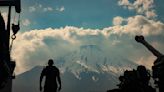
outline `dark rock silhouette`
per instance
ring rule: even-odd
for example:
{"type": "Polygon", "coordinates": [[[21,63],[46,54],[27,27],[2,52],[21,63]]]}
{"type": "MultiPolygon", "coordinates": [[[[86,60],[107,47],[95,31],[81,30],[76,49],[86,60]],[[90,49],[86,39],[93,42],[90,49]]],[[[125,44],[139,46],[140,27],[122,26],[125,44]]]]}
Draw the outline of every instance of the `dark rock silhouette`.
{"type": "Polygon", "coordinates": [[[152,66],[153,73],[153,77],[155,81],[155,85],[156,83],[159,88],[159,92],[164,92],[164,55],[162,54],[152,46],[146,41],[145,40],[143,36],[136,36],[135,39],[136,41],[144,45],[148,50],[154,54],[157,58],[154,63],[154,66],[152,66]]]}

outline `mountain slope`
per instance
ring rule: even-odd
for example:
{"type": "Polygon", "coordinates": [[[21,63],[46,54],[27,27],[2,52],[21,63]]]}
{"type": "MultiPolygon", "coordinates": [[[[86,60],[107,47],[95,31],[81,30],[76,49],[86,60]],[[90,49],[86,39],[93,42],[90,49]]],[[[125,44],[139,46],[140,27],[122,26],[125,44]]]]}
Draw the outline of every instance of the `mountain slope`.
{"type": "Polygon", "coordinates": [[[108,72],[112,72],[116,74],[119,74],[123,72],[124,70],[129,69],[135,68],[138,65],[131,61],[120,56],[105,56],[104,51],[99,47],[96,45],[85,45],[83,46],[82,46],[77,50],[70,53],[69,54],[62,57],[56,59],[56,65],[62,68],[63,70],[68,69],[73,72],[79,72],[85,70],[93,71],[97,72],[101,72],[105,71],[108,72]]]}
{"type": "MultiPolygon", "coordinates": [[[[99,92],[103,92],[107,90],[108,89],[114,88],[115,86],[118,82],[116,81],[117,79],[117,77],[106,72],[107,73],[99,73],[90,71],[84,72],[80,72],[78,76],[80,77],[74,76],[76,75],[69,71],[65,71],[65,72],[61,74],[62,86],[62,91],[60,92],[99,92]]],[[[14,80],[13,87],[13,92],[39,92],[39,82],[40,74],[43,68],[44,67],[38,66],[31,69],[31,70],[17,76],[18,77],[14,80]]]]}
{"type": "MultiPolygon", "coordinates": [[[[108,57],[110,56],[105,56],[102,49],[101,49],[96,45],[84,45],[75,51],[71,52],[68,54],[64,56],[60,57],[55,60],[55,65],[59,68],[61,72],[62,86],[63,88],[61,92],[104,92],[108,89],[111,89],[117,86],[114,85],[118,84],[118,78],[121,73],[123,73],[124,70],[129,69],[135,68],[137,65],[131,61],[126,59],[119,56],[114,56],[108,57]]],[[[13,88],[14,92],[39,92],[39,82],[40,74],[43,68],[44,67],[38,66],[37,66],[32,69],[28,71],[17,76],[17,78],[15,79],[13,88]]]]}

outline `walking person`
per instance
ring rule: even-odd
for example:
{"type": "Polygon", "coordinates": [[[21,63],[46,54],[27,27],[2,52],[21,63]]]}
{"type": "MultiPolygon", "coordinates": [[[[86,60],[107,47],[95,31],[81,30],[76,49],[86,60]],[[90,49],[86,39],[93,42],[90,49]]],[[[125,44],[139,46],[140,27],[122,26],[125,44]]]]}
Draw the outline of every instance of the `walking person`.
{"type": "Polygon", "coordinates": [[[54,63],[52,59],[51,58],[48,62],[48,66],[47,66],[42,70],[40,78],[40,90],[41,92],[43,88],[42,87],[42,83],[43,77],[45,77],[44,92],[56,92],[61,90],[61,82],[59,69],[55,66],[53,66],[54,63]]]}

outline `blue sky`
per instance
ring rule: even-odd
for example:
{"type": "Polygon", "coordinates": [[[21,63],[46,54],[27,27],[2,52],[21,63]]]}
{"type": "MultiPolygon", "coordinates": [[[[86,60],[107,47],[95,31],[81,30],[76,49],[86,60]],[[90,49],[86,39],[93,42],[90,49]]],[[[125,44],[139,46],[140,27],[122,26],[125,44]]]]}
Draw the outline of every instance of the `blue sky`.
{"type": "MultiPolygon", "coordinates": [[[[30,22],[31,20],[32,25],[29,27],[32,29],[37,29],[50,27],[57,28],[64,27],[68,25],[71,26],[82,27],[86,28],[101,29],[112,25],[113,18],[117,16],[127,17],[137,15],[135,14],[137,13],[132,10],[124,9],[123,7],[119,7],[118,4],[118,0],[47,0],[29,0],[31,1],[26,0],[22,0],[22,9],[23,7],[22,16],[22,20],[25,19],[29,19],[30,22]],[[45,11],[44,12],[44,8],[48,8],[48,7],[52,9],[53,10],[45,11]],[[65,9],[62,11],[55,10],[63,7],[65,9]],[[36,8],[37,9],[32,12],[30,12],[31,7],[32,8],[36,8]],[[39,7],[40,5],[40,9],[39,7]]],[[[162,18],[164,15],[164,14],[162,10],[163,9],[162,0],[155,0],[154,3],[154,7],[156,10],[157,16],[158,14],[157,19],[164,21],[164,19],[162,18]]],[[[135,0],[130,0],[131,2],[135,0]]]]}
{"type": "Polygon", "coordinates": [[[26,18],[30,20],[35,25],[32,25],[29,27],[33,29],[37,28],[37,29],[50,27],[57,28],[64,27],[68,25],[69,26],[83,27],[86,28],[101,29],[112,25],[112,21],[115,16],[118,16],[127,17],[135,14],[136,13],[132,11],[130,12],[127,10],[120,7],[118,7],[117,0],[68,0],[43,0],[31,0],[30,2],[27,0],[23,0],[22,3],[22,7],[24,11],[22,11],[23,20],[25,18],[26,18]],[[44,8],[49,8],[47,7],[54,9],[49,11],[44,11],[44,8]],[[62,11],[58,11],[55,9],[60,8],[61,8],[64,7],[64,10],[62,11]],[[30,12],[31,7],[35,8],[37,9],[33,12],[30,12]],[[40,8],[38,7],[41,6],[40,8]]]}
{"type": "MultiPolygon", "coordinates": [[[[164,34],[164,11],[163,13],[164,5],[163,7],[164,0],[22,0],[21,25],[21,29],[14,44],[12,53],[12,57],[17,61],[17,65],[16,72],[19,73],[27,70],[35,66],[45,64],[49,58],[57,58],[62,56],[70,52],[74,51],[81,46],[86,45],[96,45],[104,50],[104,55],[111,57],[115,57],[119,56],[127,59],[137,64],[141,64],[147,66],[150,70],[155,57],[149,52],[140,44],[136,43],[134,39],[135,35],[144,35],[147,40],[157,49],[164,53],[164,34]]],[[[2,9],[2,14],[5,18],[7,12],[2,9]]],[[[12,14],[14,17],[14,12],[12,14]]]]}

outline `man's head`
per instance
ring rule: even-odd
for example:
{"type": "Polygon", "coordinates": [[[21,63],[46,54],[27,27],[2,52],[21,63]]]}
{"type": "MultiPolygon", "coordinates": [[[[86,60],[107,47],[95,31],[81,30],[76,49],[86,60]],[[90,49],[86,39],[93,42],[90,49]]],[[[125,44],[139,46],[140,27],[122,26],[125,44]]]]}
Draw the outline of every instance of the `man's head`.
{"type": "Polygon", "coordinates": [[[49,59],[48,64],[50,66],[52,66],[54,63],[52,59],[49,59]]]}

